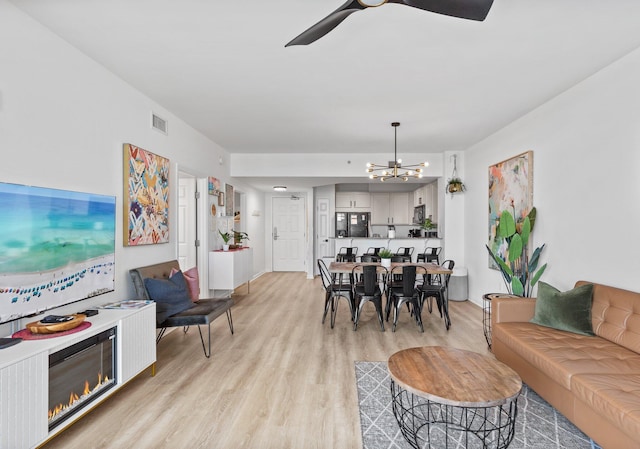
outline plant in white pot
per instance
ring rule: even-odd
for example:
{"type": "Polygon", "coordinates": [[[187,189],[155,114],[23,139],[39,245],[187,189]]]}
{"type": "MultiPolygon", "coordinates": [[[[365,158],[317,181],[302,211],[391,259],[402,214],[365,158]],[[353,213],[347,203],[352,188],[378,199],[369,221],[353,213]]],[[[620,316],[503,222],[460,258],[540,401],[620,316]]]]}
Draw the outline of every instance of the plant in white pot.
{"type": "Polygon", "coordinates": [[[228,251],[229,249],[229,241],[233,238],[233,234],[232,234],[228,232],[222,233],[219,229],[219,233],[222,238],[224,243],[223,245],[223,249],[224,251],[228,251]]]}
{"type": "Polygon", "coordinates": [[[387,268],[390,268],[391,264],[391,258],[393,254],[389,249],[383,248],[378,253],[378,255],[381,259],[381,265],[387,268]]]}

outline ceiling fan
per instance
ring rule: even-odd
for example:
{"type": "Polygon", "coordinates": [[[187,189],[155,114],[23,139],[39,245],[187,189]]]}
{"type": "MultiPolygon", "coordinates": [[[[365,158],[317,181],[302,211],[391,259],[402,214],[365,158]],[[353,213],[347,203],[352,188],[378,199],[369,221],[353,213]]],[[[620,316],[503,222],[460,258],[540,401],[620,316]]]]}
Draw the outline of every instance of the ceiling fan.
{"type": "Polygon", "coordinates": [[[484,21],[494,0],[349,0],[332,13],[305,31],[285,45],[285,47],[296,45],[307,45],[324,36],[336,27],[352,13],[371,7],[381,6],[387,3],[397,3],[436,13],[471,20],[484,21]]]}

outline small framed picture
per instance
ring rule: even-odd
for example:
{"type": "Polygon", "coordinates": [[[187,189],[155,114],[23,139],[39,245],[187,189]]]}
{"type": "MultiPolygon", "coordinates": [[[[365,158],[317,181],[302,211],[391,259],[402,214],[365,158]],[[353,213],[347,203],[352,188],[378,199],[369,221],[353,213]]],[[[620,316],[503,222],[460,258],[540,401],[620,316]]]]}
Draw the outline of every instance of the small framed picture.
{"type": "Polygon", "coordinates": [[[218,197],[218,205],[220,206],[224,206],[224,200],[225,194],[223,192],[219,192],[218,197]]]}

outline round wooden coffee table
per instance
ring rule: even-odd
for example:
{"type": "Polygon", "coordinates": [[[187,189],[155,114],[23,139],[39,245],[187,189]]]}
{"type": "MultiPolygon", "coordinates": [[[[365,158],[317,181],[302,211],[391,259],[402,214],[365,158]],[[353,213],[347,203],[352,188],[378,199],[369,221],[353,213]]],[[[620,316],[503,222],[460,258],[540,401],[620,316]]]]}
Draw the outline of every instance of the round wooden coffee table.
{"type": "Polygon", "coordinates": [[[406,349],[393,354],[389,359],[388,366],[391,377],[391,390],[393,411],[402,433],[410,445],[416,449],[457,447],[476,448],[507,448],[513,439],[517,408],[517,399],[522,388],[522,381],[515,371],[492,357],[454,348],[431,346],[406,349]]]}

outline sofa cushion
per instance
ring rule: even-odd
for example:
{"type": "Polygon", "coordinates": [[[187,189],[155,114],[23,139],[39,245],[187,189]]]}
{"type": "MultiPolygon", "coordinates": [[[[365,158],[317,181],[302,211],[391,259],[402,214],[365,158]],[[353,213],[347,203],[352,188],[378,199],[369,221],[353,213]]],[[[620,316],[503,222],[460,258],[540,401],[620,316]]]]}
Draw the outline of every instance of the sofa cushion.
{"type": "Polygon", "coordinates": [[[536,324],[560,330],[586,335],[594,335],[592,328],[591,317],[592,296],[593,288],[593,284],[585,284],[566,292],[562,292],[548,284],[540,281],[538,288],[538,294],[535,306],[535,312],[534,316],[530,321],[536,324]]]}
{"type": "Polygon", "coordinates": [[[625,374],[612,373],[610,374],[584,374],[574,376],[572,380],[572,391],[578,399],[609,421],[628,435],[636,439],[640,432],[640,373],[631,375],[625,374]]]}
{"type": "MultiPolygon", "coordinates": [[[[594,284],[592,315],[592,326],[596,335],[605,338],[640,354],[640,293],[599,284],[594,284]]],[[[586,281],[577,281],[576,286],[585,285],[586,281]]]]}
{"type": "Polygon", "coordinates": [[[144,283],[150,298],[156,302],[156,317],[157,323],[161,323],[168,317],[186,310],[193,306],[183,274],[177,271],[173,276],[166,280],[162,279],[145,278],[144,283]]]}
{"type": "MultiPolygon", "coordinates": [[[[192,268],[182,272],[186,282],[190,296],[193,302],[199,301],[200,292],[199,281],[199,276],[198,271],[196,266],[192,268]]],[[[177,269],[173,268],[170,273],[170,278],[176,273],[181,271],[177,269]]]]}
{"type": "Polygon", "coordinates": [[[226,312],[232,306],[234,302],[232,298],[211,298],[200,300],[194,303],[193,307],[179,313],[167,317],[158,327],[174,327],[209,324],[214,321],[214,319],[226,312]]]}
{"type": "Polygon", "coordinates": [[[640,358],[638,354],[600,337],[589,336],[561,331],[524,322],[497,323],[492,330],[492,339],[501,341],[521,357],[568,390],[571,390],[571,377],[578,374],[593,373],[603,373],[640,374],[640,358]]]}

